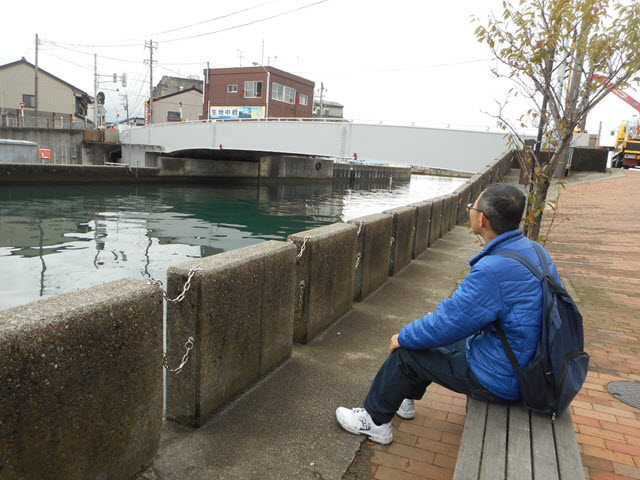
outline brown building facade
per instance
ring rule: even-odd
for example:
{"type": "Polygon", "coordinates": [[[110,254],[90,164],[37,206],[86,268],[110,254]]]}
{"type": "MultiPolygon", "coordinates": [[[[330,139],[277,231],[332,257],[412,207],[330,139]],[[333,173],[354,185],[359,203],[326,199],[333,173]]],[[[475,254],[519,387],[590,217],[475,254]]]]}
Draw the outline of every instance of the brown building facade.
{"type": "Polygon", "coordinates": [[[211,118],[215,119],[224,118],[266,118],[268,113],[268,118],[311,118],[313,110],[313,98],[315,82],[269,66],[263,67],[246,67],[210,69],[204,71],[205,81],[205,92],[203,114],[203,119],[211,118]]]}

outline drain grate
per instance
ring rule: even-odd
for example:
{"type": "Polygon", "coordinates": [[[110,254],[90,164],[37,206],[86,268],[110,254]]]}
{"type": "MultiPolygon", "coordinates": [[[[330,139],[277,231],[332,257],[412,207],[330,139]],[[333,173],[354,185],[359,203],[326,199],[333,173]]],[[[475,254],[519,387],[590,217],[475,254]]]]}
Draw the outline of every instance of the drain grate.
{"type": "Polygon", "coordinates": [[[619,400],[633,407],[640,409],[640,382],[622,381],[618,381],[607,384],[607,388],[609,393],[619,400]]]}

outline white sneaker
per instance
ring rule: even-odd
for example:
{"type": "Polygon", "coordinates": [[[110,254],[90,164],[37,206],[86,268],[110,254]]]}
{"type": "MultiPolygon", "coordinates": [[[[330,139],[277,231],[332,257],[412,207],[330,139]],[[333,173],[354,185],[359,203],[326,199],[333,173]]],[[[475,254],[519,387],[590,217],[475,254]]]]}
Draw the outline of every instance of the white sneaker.
{"type": "Polygon", "coordinates": [[[401,405],[397,411],[396,414],[400,417],[407,420],[414,419],[416,411],[415,408],[415,403],[413,399],[404,399],[401,405]]]}
{"type": "Polygon", "coordinates": [[[336,409],[336,418],[341,427],[350,433],[367,435],[373,441],[385,445],[391,443],[393,439],[392,427],[390,422],[379,426],[374,423],[367,411],[363,408],[355,408],[351,409],[340,407],[336,409]]]}

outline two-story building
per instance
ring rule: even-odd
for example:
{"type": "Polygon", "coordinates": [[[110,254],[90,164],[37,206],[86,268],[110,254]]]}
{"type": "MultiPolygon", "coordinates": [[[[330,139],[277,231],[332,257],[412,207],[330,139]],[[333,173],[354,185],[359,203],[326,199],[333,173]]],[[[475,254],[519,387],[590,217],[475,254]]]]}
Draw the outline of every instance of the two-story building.
{"type": "Polygon", "coordinates": [[[54,126],[60,124],[68,127],[71,123],[91,121],[87,117],[88,106],[93,103],[93,98],[85,92],[39,67],[38,72],[38,88],[36,105],[35,78],[35,66],[29,62],[23,57],[21,60],[0,66],[0,114],[2,118],[0,125],[16,126],[26,124],[32,126],[54,126]],[[36,110],[39,121],[35,122],[36,110]]]}
{"type": "Polygon", "coordinates": [[[184,89],[159,97],[154,97],[152,116],[151,123],[156,124],[160,123],[177,122],[191,120],[199,120],[202,110],[202,91],[194,87],[184,89]]]}
{"type": "Polygon", "coordinates": [[[203,119],[240,118],[311,118],[313,111],[313,95],[315,82],[270,66],[254,66],[255,67],[220,68],[204,70],[205,77],[203,119]]]}

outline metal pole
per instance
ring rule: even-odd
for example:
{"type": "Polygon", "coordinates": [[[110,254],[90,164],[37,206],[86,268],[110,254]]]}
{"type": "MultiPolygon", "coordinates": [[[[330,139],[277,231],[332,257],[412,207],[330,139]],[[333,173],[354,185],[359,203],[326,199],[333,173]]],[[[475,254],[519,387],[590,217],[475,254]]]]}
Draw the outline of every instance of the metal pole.
{"type": "Polygon", "coordinates": [[[38,50],[39,42],[38,38],[38,34],[36,34],[35,41],[35,92],[34,99],[35,101],[34,110],[36,121],[36,127],[38,126],[37,122],[39,101],[38,94],[38,50]]]}
{"type": "Polygon", "coordinates": [[[150,44],[150,89],[149,112],[149,120],[151,125],[153,122],[153,116],[152,118],[153,111],[153,42],[151,39],[150,44]]]}
{"type": "Polygon", "coordinates": [[[252,64],[256,66],[260,66],[266,72],[267,76],[266,98],[266,113],[265,118],[268,119],[269,117],[269,103],[270,97],[269,99],[270,91],[270,72],[261,64],[257,62],[252,62],[252,64]]]}
{"type": "Polygon", "coordinates": [[[97,54],[94,54],[94,108],[93,117],[94,125],[94,129],[97,129],[98,125],[97,124],[97,106],[98,108],[97,97],[98,78],[97,69],[97,54]]]}

